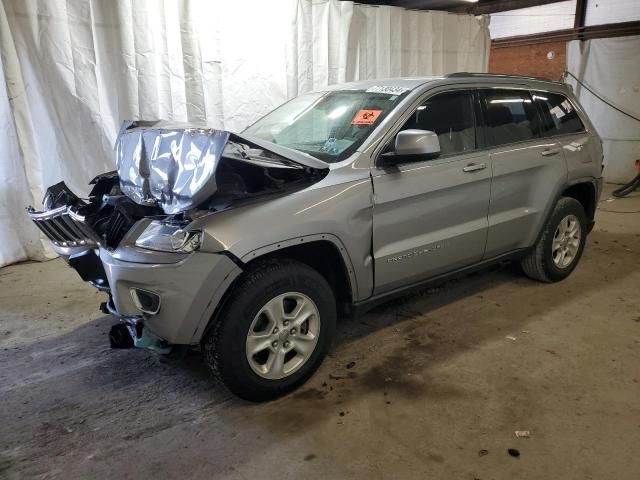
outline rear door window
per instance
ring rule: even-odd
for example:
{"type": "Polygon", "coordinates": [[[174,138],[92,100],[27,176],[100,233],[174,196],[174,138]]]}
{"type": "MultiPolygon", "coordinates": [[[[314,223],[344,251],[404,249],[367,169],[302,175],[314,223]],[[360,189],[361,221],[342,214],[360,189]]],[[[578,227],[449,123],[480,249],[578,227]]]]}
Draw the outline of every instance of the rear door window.
{"type": "Polygon", "coordinates": [[[548,136],[553,135],[575,133],[584,131],[585,128],[576,111],[572,103],[564,96],[560,94],[545,92],[533,92],[533,99],[538,106],[542,117],[542,130],[544,135],[548,136]]]}
{"type": "Polygon", "coordinates": [[[461,154],[476,149],[475,121],[473,97],[471,91],[455,91],[437,94],[427,100],[421,105],[416,110],[403,126],[401,130],[416,129],[432,131],[438,135],[441,155],[461,154]]]}
{"type": "Polygon", "coordinates": [[[531,140],[540,136],[540,123],[538,114],[528,91],[501,89],[483,91],[485,110],[485,127],[487,139],[490,145],[495,146],[531,140]]]}

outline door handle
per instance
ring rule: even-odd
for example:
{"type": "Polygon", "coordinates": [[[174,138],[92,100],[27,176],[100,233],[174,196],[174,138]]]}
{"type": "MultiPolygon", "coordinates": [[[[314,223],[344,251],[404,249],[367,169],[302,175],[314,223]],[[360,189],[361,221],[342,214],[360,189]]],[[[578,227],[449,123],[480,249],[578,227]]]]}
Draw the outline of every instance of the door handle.
{"type": "Polygon", "coordinates": [[[546,149],[542,151],[539,153],[543,156],[551,156],[555,155],[559,153],[559,150],[557,149],[546,149]]]}
{"type": "Polygon", "coordinates": [[[476,163],[471,163],[464,167],[463,170],[465,172],[472,172],[482,170],[486,168],[487,167],[486,163],[474,164],[476,163]]]}

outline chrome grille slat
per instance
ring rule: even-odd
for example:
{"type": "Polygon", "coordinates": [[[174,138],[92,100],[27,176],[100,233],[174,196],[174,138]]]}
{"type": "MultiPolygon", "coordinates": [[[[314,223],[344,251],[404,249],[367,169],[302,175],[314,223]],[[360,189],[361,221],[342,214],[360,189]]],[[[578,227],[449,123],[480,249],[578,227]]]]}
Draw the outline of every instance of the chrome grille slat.
{"type": "Polygon", "coordinates": [[[63,221],[74,234],[78,240],[78,243],[82,244],[89,235],[81,228],[82,223],[75,219],[69,216],[61,216],[63,221]]]}
{"type": "Polygon", "coordinates": [[[102,240],[94,230],[88,225],[83,221],[75,220],[75,225],[83,232],[85,238],[93,239],[93,243],[100,245],[102,240]]]}
{"type": "Polygon", "coordinates": [[[62,216],[55,217],[50,220],[65,237],[65,241],[72,244],[72,246],[79,242],[82,236],[83,235],[78,235],[73,232],[71,228],[66,225],[64,219],[65,215],[60,215],[62,216]]]}
{"type": "Polygon", "coordinates": [[[93,247],[100,245],[101,241],[100,237],[84,222],[84,218],[72,211],[70,207],[62,207],[44,212],[28,211],[31,218],[41,231],[56,245],[64,247],[82,246],[93,247]]]}
{"type": "Polygon", "coordinates": [[[34,221],[34,222],[46,236],[56,244],[64,240],[56,233],[54,229],[53,229],[44,222],[42,221],[34,221]]]}

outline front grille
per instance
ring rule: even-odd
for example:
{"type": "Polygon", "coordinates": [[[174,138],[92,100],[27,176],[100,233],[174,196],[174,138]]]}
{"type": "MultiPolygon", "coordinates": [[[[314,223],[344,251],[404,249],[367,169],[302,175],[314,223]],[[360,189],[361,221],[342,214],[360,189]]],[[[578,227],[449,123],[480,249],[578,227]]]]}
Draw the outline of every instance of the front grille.
{"type": "Polygon", "coordinates": [[[85,223],[84,217],[72,211],[70,206],[62,206],[45,212],[37,212],[31,208],[28,212],[31,218],[41,231],[56,245],[62,247],[74,247],[78,246],[95,247],[101,244],[101,238],[85,223]]]}
{"type": "Polygon", "coordinates": [[[115,248],[131,227],[135,220],[131,220],[125,215],[116,209],[111,217],[109,222],[106,227],[105,238],[106,243],[109,248],[115,248]]]}

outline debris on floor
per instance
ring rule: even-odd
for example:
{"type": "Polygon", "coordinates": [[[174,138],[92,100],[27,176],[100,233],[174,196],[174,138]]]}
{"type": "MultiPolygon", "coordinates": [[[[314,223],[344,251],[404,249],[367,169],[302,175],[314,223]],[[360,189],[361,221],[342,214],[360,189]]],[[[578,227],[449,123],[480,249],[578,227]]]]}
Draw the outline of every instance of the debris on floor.
{"type": "Polygon", "coordinates": [[[515,436],[518,438],[529,438],[530,436],[530,431],[515,431],[515,436]]]}
{"type": "Polygon", "coordinates": [[[511,448],[509,450],[508,448],[508,453],[511,457],[518,458],[520,457],[520,453],[519,450],[511,448]]]}
{"type": "Polygon", "coordinates": [[[514,336],[509,335],[505,337],[507,339],[512,341],[516,341],[516,337],[514,336]]]}
{"type": "Polygon", "coordinates": [[[489,451],[486,449],[482,449],[478,451],[478,456],[481,457],[488,455],[489,451]]]}

